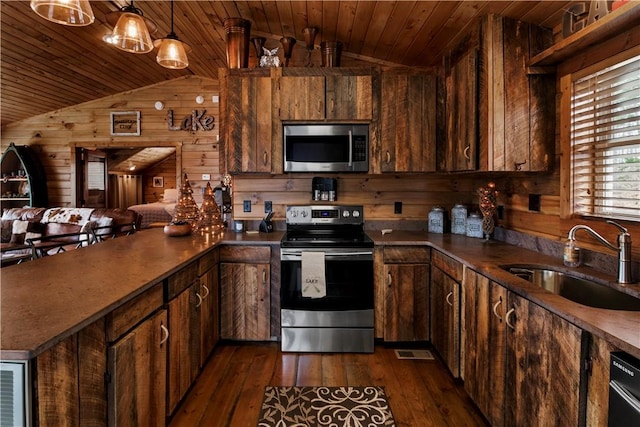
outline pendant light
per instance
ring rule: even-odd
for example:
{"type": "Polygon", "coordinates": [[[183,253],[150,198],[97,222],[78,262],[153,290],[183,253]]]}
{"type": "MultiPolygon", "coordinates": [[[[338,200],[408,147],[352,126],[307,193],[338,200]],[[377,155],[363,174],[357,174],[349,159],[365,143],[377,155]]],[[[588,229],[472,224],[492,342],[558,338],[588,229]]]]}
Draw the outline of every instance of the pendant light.
{"type": "Polygon", "coordinates": [[[187,55],[191,48],[186,44],[180,41],[174,31],[174,1],[171,0],[171,31],[165,38],[156,40],[154,42],[154,46],[158,48],[157,58],[156,56],[157,63],[166,68],[173,69],[184,69],[189,65],[187,55]]]}
{"type": "Polygon", "coordinates": [[[32,0],[30,3],[32,10],[41,17],[52,22],[69,26],[86,26],[92,24],[95,19],[89,0],[32,0]]]}
{"type": "Polygon", "coordinates": [[[114,27],[112,33],[104,38],[109,43],[126,52],[142,54],[150,52],[153,48],[153,45],[150,34],[155,32],[157,28],[156,24],[151,20],[144,17],[141,10],[133,6],[133,0],[129,5],[123,7],[118,11],[108,13],[105,17],[108,23],[114,27]]]}

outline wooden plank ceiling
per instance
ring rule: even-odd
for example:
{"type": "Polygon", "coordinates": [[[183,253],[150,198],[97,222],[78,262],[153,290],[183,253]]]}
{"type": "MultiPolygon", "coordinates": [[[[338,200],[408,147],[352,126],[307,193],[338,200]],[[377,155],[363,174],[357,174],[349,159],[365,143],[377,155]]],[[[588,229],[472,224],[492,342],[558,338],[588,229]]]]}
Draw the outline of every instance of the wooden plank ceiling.
{"type": "MultiPolygon", "coordinates": [[[[316,66],[320,65],[319,43],[324,40],[340,40],[344,43],[342,65],[351,66],[372,63],[381,65],[430,66],[439,64],[442,54],[474,23],[485,13],[496,13],[558,30],[567,5],[576,2],[558,1],[221,1],[175,1],[174,29],[179,38],[193,48],[189,56],[190,66],[184,70],[168,70],[155,63],[155,52],[139,55],[123,52],[105,43],[102,37],[112,30],[105,20],[105,14],[128,4],[125,0],[103,1],[90,1],[97,21],[86,27],[67,27],[44,20],[31,11],[28,1],[0,1],[1,29],[1,58],[0,73],[1,95],[1,126],[36,115],[190,74],[217,78],[219,67],[226,67],[226,47],[223,20],[229,17],[241,17],[252,21],[251,36],[267,37],[266,48],[282,47],[279,41],[282,36],[292,36],[298,40],[289,66],[304,66],[307,57],[302,28],[313,26],[319,29],[311,59],[316,66]]],[[[134,5],[157,24],[159,30],[151,37],[162,38],[170,32],[170,3],[166,1],[135,1],[134,5]]],[[[255,51],[251,48],[250,67],[255,65],[255,51]]]]}

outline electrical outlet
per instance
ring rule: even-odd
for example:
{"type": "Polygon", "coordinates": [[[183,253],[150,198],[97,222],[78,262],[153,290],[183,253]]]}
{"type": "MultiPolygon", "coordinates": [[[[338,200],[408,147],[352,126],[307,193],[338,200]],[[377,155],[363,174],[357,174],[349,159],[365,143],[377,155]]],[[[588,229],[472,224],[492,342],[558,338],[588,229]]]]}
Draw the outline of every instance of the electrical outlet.
{"type": "Polygon", "coordinates": [[[243,212],[251,212],[251,201],[249,200],[244,200],[243,203],[243,212]]]}
{"type": "Polygon", "coordinates": [[[207,181],[211,179],[211,175],[209,174],[202,174],[202,180],[203,180],[207,181]]]}
{"type": "Polygon", "coordinates": [[[265,201],[265,205],[264,209],[265,213],[268,213],[272,211],[272,201],[265,201]]]}
{"type": "Polygon", "coordinates": [[[402,202],[394,202],[394,213],[397,214],[401,214],[402,212],[402,202]]]}

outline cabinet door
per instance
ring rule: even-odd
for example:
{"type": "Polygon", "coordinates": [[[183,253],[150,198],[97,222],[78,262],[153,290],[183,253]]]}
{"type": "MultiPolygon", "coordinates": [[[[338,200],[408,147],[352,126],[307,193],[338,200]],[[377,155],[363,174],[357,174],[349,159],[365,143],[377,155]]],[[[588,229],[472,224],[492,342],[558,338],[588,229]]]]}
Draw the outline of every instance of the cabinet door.
{"type": "Polygon", "coordinates": [[[382,73],[382,105],[381,128],[382,133],[381,144],[381,171],[386,172],[423,172],[436,171],[436,77],[432,75],[418,74],[382,73]]]}
{"type": "Polygon", "coordinates": [[[429,272],[428,264],[384,264],[384,275],[386,282],[386,287],[384,307],[384,341],[424,341],[429,340],[429,305],[428,294],[429,272]]]}
{"type": "Polygon", "coordinates": [[[460,377],[460,284],[445,274],[438,268],[432,266],[431,275],[431,341],[434,347],[439,353],[445,362],[454,377],[460,377]]]}
{"type": "Polygon", "coordinates": [[[509,309],[506,319],[508,328],[507,373],[506,394],[509,402],[506,406],[505,425],[524,426],[554,425],[578,426],[581,359],[581,343],[582,331],[577,327],[537,305],[509,292],[509,309]]]}
{"type": "Polygon", "coordinates": [[[166,389],[167,337],[167,310],[161,310],[142,323],[109,348],[109,370],[111,377],[108,388],[109,426],[133,426],[137,425],[154,426],[165,426],[166,406],[166,389]]]}
{"type": "Polygon", "coordinates": [[[219,267],[215,265],[203,275],[200,278],[200,290],[202,299],[201,312],[201,349],[200,366],[202,367],[219,339],[219,282],[218,278],[219,272],[219,267]]]}
{"type": "MultiPolygon", "coordinates": [[[[464,388],[488,420],[492,426],[499,427],[504,426],[505,378],[506,336],[505,331],[505,308],[507,304],[507,294],[506,289],[492,282],[487,278],[469,269],[465,269],[464,276],[464,338],[465,344],[464,367],[464,388]]],[[[509,396],[510,405],[513,400],[513,396],[509,396]]]]}
{"type": "Polygon", "coordinates": [[[273,133],[272,108],[272,91],[271,78],[267,76],[228,76],[226,80],[227,85],[226,92],[227,98],[226,102],[227,116],[226,122],[227,132],[225,139],[228,172],[271,172],[272,166],[272,141],[273,133]]]}
{"type": "Polygon", "coordinates": [[[183,397],[198,374],[200,365],[200,337],[202,301],[200,294],[200,283],[198,280],[169,302],[169,328],[171,335],[169,350],[170,357],[169,362],[168,407],[168,414],[172,414],[178,404],[183,397]]]}
{"type": "Polygon", "coordinates": [[[372,76],[368,75],[356,76],[358,75],[331,75],[326,77],[326,118],[336,120],[372,120],[372,76]]]}
{"type": "Polygon", "coordinates": [[[284,76],[280,77],[279,90],[280,103],[279,116],[281,120],[321,120],[325,118],[325,78],[322,76],[284,76]]]}
{"type": "Polygon", "coordinates": [[[445,167],[447,171],[462,171],[475,170],[477,166],[478,132],[478,89],[477,85],[478,77],[478,50],[473,48],[452,63],[447,71],[445,79],[446,91],[446,126],[445,167]]]}
{"type": "Polygon", "coordinates": [[[268,340],[270,336],[270,265],[261,263],[221,263],[220,279],[221,325],[221,338],[226,339],[249,340],[268,340]]]}

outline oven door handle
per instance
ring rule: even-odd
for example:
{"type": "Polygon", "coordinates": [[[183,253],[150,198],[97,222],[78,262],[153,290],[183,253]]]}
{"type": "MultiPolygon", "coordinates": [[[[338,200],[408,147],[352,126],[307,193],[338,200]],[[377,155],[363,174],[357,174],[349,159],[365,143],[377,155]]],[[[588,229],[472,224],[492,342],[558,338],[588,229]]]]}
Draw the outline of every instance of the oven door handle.
{"type": "MultiPolygon", "coordinates": [[[[373,260],[373,251],[358,251],[356,252],[325,252],[325,260],[373,260]]],[[[281,261],[297,261],[301,260],[302,256],[302,252],[294,251],[281,251],[281,261]]]]}

